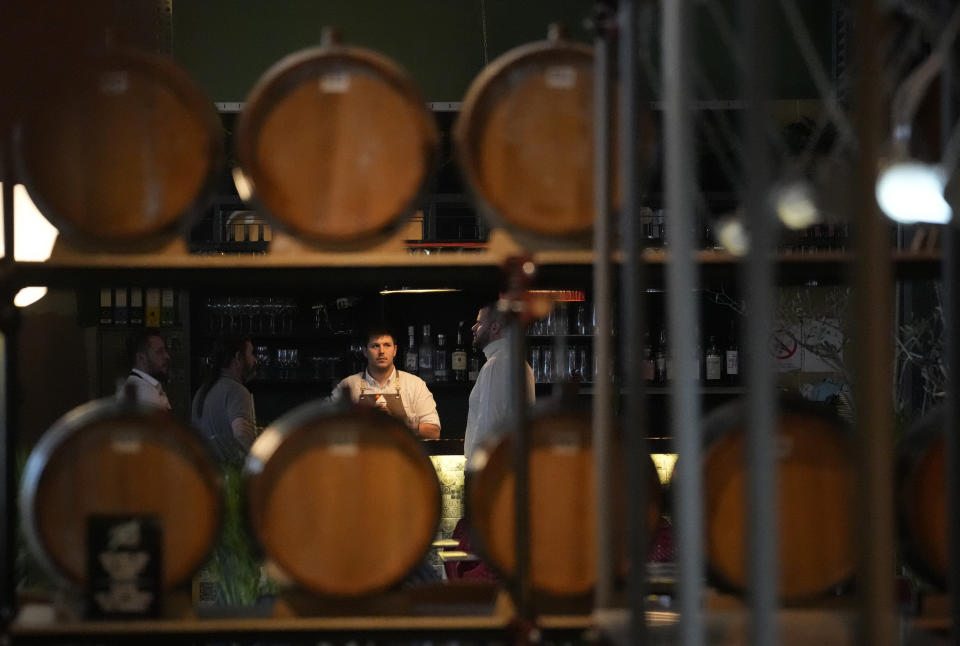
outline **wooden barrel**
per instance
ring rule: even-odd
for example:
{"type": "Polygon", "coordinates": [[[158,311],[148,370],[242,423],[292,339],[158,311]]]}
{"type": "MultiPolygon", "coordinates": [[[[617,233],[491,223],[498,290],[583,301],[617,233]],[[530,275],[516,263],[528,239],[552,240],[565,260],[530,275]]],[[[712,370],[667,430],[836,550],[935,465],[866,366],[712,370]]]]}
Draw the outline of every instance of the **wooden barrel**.
{"type": "MultiPolygon", "coordinates": [[[[530,422],[530,546],[532,587],[538,591],[557,596],[574,596],[588,593],[595,585],[597,574],[596,555],[595,488],[591,420],[587,412],[553,411],[538,415],[530,422]]],[[[467,475],[467,513],[484,558],[508,579],[516,573],[514,509],[515,481],[512,463],[512,440],[508,435],[492,450],[483,464],[467,475]]],[[[627,560],[625,535],[626,519],[622,468],[615,459],[614,472],[614,552],[621,574],[626,570],[627,560]]],[[[662,508],[661,486],[653,464],[649,459],[645,465],[649,493],[647,522],[649,528],[655,527],[662,508]]]]}
{"type": "MultiPolygon", "coordinates": [[[[593,169],[594,161],[593,55],[591,47],[564,40],[555,26],[551,26],[548,40],[514,48],[490,63],[470,85],[454,128],[455,154],[468,185],[488,218],[520,232],[553,237],[579,237],[590,233],[595,217],[593,169]]],[[[650,150],[652,128],[645,112],[641,111],[643,149],[650,150]]]]}
{"type": "MultiPolygon", "coordinates": [[[[829,591],[849,580],[855,572],[857,553],[854,532],[856,472],[850,433],[840,418],[824,407],[791,400],[783,402],[777,419],[776,462],[779,556],[780,563],[779,596],[786,601],[801,601],[829,591]]],[[[710,414],[705,423],[708,443],[703,459],[705,507],[706,555],[713,580],[721,587],[744,593],[748,586],[746,427],[746,403],[739,401],[721,407],[710,414]]]]}
{"type": "Polygon", "coordinates": [[[440,517],[441,493],[435,470],[418,440],[399,422],[373,409],[333,405],[327,402],[311,402],[287,414],[264,432],[253,445],[246,469],[250,525],[265,553],[286,574],[311,592],[334,597],[353,597],[377,593],[401,581],[418,565],[432,544],[440,517]]]}
{"type": "Polygon", "coordinates": [[[103,55],[79,56],[52,85],[45,101],[27,117],[18,138],[18,173],[39,208],[63,234],[78,242],[124,250],[132,243],[154,244],[180,229],[185,230],[213,187],[223,159],[223,132],[216,109],[201,89],[172,61],[157,55],[125,49],[113,49],[103,55]]]}
{"type": "Polygon", "coordinates": [[[257,200],[279,223],[305,240],[336,245],[371,240],[395,228],[413,207],[424,182],[434,167],[439,139],[436,124],[421,95],[404,71],[387,59],[371,51],[340,45],[329,35],[322,46],[292,54],[269,69],[251,91],[237,126],[237,154],[244,172],[252,182],[257,200]]]}
{"type": "Polygon", "coordinates": [[[946,447],[943,410],[938,410],[925,417],[905,435],[898,446],[897,511],[901,549],[908,563],[927,580],[945,590],[948,573],[949,546],[947,536],[947,508],[946,447]]]}
{"type": "Polygon", "coordinates": [[[21,491],[21,513],[28,545],[50,572],[57,577],[83,586],[87,581],[87,535],[90,519],[99,516],[151,516],[157,520],[162,534],[162,582],[166,588],[185,582],[203,564],[219,533],[222,514],[222,485],[216,466],[196,434],[163,411],[144,405],[120,404],[111,400],[99,400],[76,408],[57,421],[38,442],[26,462],[21,491]]]}

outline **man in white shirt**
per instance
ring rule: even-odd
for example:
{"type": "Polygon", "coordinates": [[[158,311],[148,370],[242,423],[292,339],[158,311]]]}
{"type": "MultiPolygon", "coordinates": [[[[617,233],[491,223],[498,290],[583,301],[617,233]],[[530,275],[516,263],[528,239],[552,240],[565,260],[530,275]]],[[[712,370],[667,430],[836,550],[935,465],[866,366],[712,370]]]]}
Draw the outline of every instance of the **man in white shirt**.
{"type": "Polygon", "coordinates": [[[378,408],[401,421],[418,436],[424,439],[439,439],[441,427],[434,398],[424,381],[414,374],[397,370],[394,366],[397,347],[393,333],[386,326],[377,326],[368,330],[363,352],[368,364],[364,371],[345,378],[335,387],[331,395],[332,401],[341,400],[346,389],[353,402],[378,408]]]}
{"type": "MultiPolygon", "coordinates": [[[[510,377],[514,361],[507,336],[507,319],[494,302],[481,308],[472,329],[474,347],[483,351],[486,357],[486,362],[479,372],[476,383],[469,396],[469,405],[465,433],[464,451],[468,470],[474,467],[474,457],[480,449],[494,444],[506,431],[511,415],[510,377]]],[[[445,567],[448,577],[457,580],[467,580],[475,582],[499,582],[499,575],[483,560],[465,560],[445,567]]],[[[467,517],[459,519],[451,537],[458,542],[457,550],[469,553],[475,552],[467,517]]],[[[526,377],[526,391],[528,403],[533,403],[535,398],[535,384],[532,368],[524,361],[526,377]]]]}
{"type": "Polygon", "coordinates": [[[171,406],[163,387],[169,376],[170,356],[163,338],[158,332],[150,330],[138,330],[129,337],[126,344],[127,354],[131,370],[129,375],[117,393],[117,399],[125,398],[127,389],[132,389],[137,401],[156,406],[164,410],[170,410],[171,406]]]}
{"type": "MultiPolygon", "coordinates": [[[[464,452],[469,467],[476,450],[497,440],[505,431],[511,415],[510,373],[514,359],[511,353],[504,314],[498,310],[495,302],[480,308],[476,322],[472,328],[474,346],[484,352],[487,360],[480,371],[475,385],[470,394],[465,434],[464,452]]],[[[527,402],[532,404],[535,399],[535,381],[531,367],[525,362],[527,402]]]]}

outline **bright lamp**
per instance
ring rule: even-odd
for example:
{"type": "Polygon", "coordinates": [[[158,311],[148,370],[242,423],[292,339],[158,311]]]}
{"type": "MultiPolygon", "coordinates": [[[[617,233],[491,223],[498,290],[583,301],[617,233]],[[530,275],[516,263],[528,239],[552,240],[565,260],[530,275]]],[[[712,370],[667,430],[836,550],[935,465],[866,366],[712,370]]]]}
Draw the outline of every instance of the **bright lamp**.
{"type": "MultiPolygon", "coordinates": [[[[17,184],[14,188],[14,227],[15,231],[14,254],[15,261],[42,262],[48,260],[59,231],[50,224],[37,208],[23,185],[17,184]]],[[[43,297],[47,291],[46,287],[34,287],[22,288],[15,297],[13,302],[20,307],[26,307],[43,297]]],[[[5,255],[7,246],[0,226],[0,255],[5,255]]],[[[3,218],[3,205],[0,201],[0,218],[3,218]]]]}

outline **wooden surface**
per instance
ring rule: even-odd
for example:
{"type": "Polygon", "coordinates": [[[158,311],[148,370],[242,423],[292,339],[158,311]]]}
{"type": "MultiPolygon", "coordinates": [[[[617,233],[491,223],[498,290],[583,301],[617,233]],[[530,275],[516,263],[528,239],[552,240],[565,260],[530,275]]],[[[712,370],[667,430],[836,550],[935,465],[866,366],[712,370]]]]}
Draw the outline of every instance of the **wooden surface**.
{"type": "MultiPolygon", "coordinates": [[[[252,526],[267,555],[287,574],[310,591],[331,596],[358,596],[383,590],[402,579],[423,557],[435,536],[440,510],[440,491],[434,467],[417,442],[402,426],[380,414],[375,412],[318,418],[298,426],[282,442],[261,472],[250,480],[249,493],[252,526]]],[[[272,442],[267,431],[261,439],[272,442]]]]}
{"type": "Polygon", "coordinates": [[[69,578],[77,582],[86,581],[86,546],[87,518],[93,514],[151,514],[160,520],[163,539],[163,583],[169,588],[187,579],[202,563],[216,538],[220,526],[221,494],[214,478],[213,464],[205,461],[196,441],[178,430],[172,418],[159,414],[150,418],[129,416],[93,424],[79,430],[60,446],[50,458],[38,484],[35,509],[39,534],[48,555],[69,578]]]}
{"type": "Polygon", "coordinates": [[[106,58],[81,59],[84,64],[66,68],[52,85],[51,95],[25,123],[20,148],[25,183],[40,208],[67,235],[73,233],[100,241],[134,240],[174,229],[182,215],[201,197],[222,157],[222,134],[213,105],[187,76],[166,59],[141,53],[117,52],[106,58]]]}
{"type": "MultiPolygon", "coordinates": [[[[779,594],[786,600],[800,600],[824,593],[849,579],[854,573],[858,552],[854,542],[855,467],[849,439],[824,417],[783,411],[780,415],[777,440],[778,528],[780,569],[779,594]]],[[[704,491],[706,506],[706,555],[712,573],[728,586],[743,592],[748,586],[745,428],[731,428],[712,442],[704,457],[704,491]]]]}
{"type": "Polygon", "coordinates": [[[435,123],[411,84],[399,69],[373,53],[339,47],[319,49],[293,57],[269,72],[253,91],[238,126],[238,153],[244,169],[254,183],[256,196],[272,215],[300,236],[321,241],[350,241],[380,233],[408,213],[433,165],[438,139],[435,123]]]}
{"type": "MultiPolygon", "coordinates": [[[[532,584],[535,590],[555,595],[576,595],[590,592],[596,580],[596,554],[595,487],[590,419],[586,415],[567,412],[543,415],[532,421],[530,464],[530,544],[532,584]]],[[[494,449],[484,467],[470,478],[467,490],[469,517],[480,539],[484,557],[508,576],[516,570],[514,519],[514,497],[515,479],[512,470],[511,443],[507,438],[494,449]]],[[[615,552],[620,560],[620,572],[626,568],[625,501],[619,496],[615,501],[615,552]]],[[[655,527],[661,508],[660,486],[653,465],[649,462],[648,485],[651,489],[648,507],[648,527],[655,527]]],[[[614,477],[622,483],[614,489],[622,493],[623,474],[619,471],[614,477]]]]}

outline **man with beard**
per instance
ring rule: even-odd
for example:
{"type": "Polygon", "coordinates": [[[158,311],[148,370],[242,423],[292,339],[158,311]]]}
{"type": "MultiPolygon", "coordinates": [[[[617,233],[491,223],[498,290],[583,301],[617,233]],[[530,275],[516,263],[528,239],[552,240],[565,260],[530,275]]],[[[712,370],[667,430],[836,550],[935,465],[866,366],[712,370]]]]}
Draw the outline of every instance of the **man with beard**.
{"type": "Polygon", "coordinates": [[[191,406],[192,424],[199,429],[219,462],[227,466],[241,466],[257,434],[253,396],[244,384],[255,376],[257,364],[251,339],[245,336],[227,334],[217,339],[214,346],[210,373],[195,395],[191,406]]]}
{"type": "MultiPolygon", "coordinates": [[[[499,438],[510,418],[510,375],[514,358],[511,353],[504,314],[497,308],[497,303],[493,302],[482,307],[472,328],[474,348],[484,351],[486,362],[480,370],[476,383],[470,394],[465,434],[464,452],[469,466],[475,451],[482,446],[487,445],[499,438]]],[[[530,365],[525,362],[527,403],[533,403],[535,396],[535,379],[530,365]]]]}
{"type": "Polygon", "coordinates": [[[422,439],[439,439],[441,430],[440,421],[434,397],[423,379],[411,373],[397,370],[393,364],[398,349],[393,334],[388,326],[378,325],[368,329],[363,352],[367,362],[366,368],[363,372],[352,375],[342,380],[332,392],[331,399],[339,400],[347,390],[352,401],[361,405],[374,407],[402,422],[412,432],[422,439]]]}
{"type": "MultiPolygon", "coordinates": [[[[470,394],[464,446],[467,469],[474,468],[475,455],[478,451],[495,443],[505,431],[511,415],[510,375],[515,359],[511,352],[510,341],[507,337],[507,321],[505,315],[499,310],[496,301],[482,307],[472,328],[474,348],[484,351],[486,362],[481,368],[475,385],[470,394]]],[[[448,579],[490,582],[496,582],[500,578],[488,564],[480,560],[466,560],[444,564],[448,579]]],[[[469,553],[475,552],[467,518],[461,518],[450,537],[458,542],[457,550],[469,553]]],[[[530,365],[525,363],[527,401],[533,404],[535,396],[535,381],[530,365]]]]}
{"type": "Polygon", "coordinates": [[[131,390],[136,401],[156,406],[164,410],[170,410],[171,406],[163,387],[169,376],[170,356],[163,338],[158,332],[150,330],[139,330],[127,338],[126,345],[127,355],[131,372],[117,394],[118,399],[125,397],[131,390]]]}

